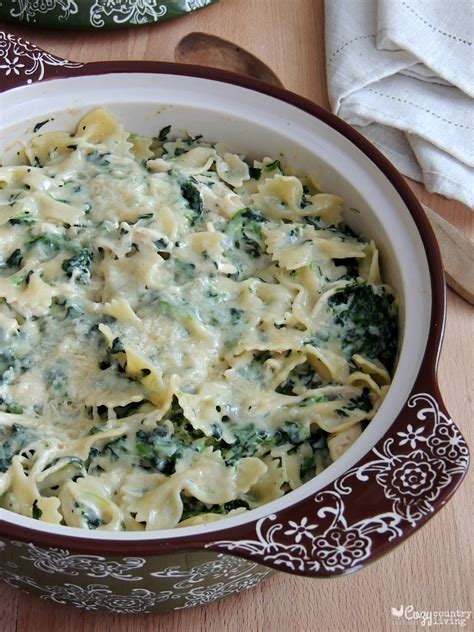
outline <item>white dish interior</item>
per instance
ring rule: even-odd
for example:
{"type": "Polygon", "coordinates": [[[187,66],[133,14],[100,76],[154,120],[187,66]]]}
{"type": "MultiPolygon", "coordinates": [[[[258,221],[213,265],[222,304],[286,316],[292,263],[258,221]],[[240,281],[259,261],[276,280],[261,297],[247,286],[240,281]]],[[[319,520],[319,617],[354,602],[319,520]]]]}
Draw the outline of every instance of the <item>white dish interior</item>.
{"type": "Polygon", "coordinates": [[[186,131],[194,135],[202,133],[206,140],[224,142],[230,150],[256,158],[267,156],[278,158],[301,174],[314,174],[326,190],[343,196],[347,206],[359,209],[360,213],[346,212],[345,220],[359,234],[375,239],[381,253],[383,278],[395,287],[400,300],[400,355],[394,380],[385,401],[369,426],[348,452],[314,479],[278,500],[244,514],[205,525],[161,531],[129,532],[90,531],[47,524],[0,509],[0,520],[42,531],[84,538],[115,540],[145,540],[189,536],[244,524],[279,510],[315,493],[353,466],[385,433],[408,398],[421,364],[428,338],[432,302],[430,275],[424,246],[414,222],[402,199],[388,179],[372,161],[349,140],[326,124],[294,106],[264,94],[221,82],[184,76],[138,73],[125,75],[115,74],[47,81],[12,90],[0,95],[0,154],[4,164],[11,164],[19,147],[15,141],[30,136],[36,123],[51,119],[40,131],[72,130],[82,115],[97,106],[105,106],[118,116],[128,131],[150,136],[156,135],[163,126],[171,124],[173,134],[186,131]]]}

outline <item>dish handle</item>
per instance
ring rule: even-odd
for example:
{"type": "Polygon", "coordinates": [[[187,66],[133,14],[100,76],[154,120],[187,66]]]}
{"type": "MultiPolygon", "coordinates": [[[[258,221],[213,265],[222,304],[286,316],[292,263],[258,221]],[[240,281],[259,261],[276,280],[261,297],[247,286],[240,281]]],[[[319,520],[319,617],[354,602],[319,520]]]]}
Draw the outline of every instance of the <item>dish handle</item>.
{"type": "Polygon", "coordinates": [[[48,79],[70,76],[74,76],[79,69],[83,68],[85,64],[64,59],[47,52],[23,38],[0,29],[0,92],[48,79]]]}
{"type": "Polygon", "coordinates": [[[352,468],[319,492],[275,514],[268,515],[253,523],[217,534],[214,541],[205,545],[208,549],[237,555],[279,570],[305,576],[326,577],[354,572],[392,549],[417,530],[445,504],[460,484],[468,468],[469,454],[467,445],[458,428],[450,418],[442,401],[435,377],[430,380],[419,376],[412,393],[389,430],[367,455],[352,468]]]}

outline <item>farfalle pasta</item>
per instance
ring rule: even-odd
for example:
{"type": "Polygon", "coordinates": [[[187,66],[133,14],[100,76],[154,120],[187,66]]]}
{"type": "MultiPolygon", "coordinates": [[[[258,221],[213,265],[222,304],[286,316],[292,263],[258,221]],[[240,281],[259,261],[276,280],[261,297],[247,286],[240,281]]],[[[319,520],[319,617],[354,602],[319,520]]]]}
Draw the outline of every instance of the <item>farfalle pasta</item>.
{"type": "Polygon", "coordinates": [[[109,112],[99,109],[84,116],[75,133],[57,132],[36,134],[24,147],[24,164],[0,167],[0,507],[40,520],[89,529],[112,530],[161,529],[203,523],[250,510],[279,497],[311,479],[352,446],[376,411],[390,384],[397,351],[397,300],[391,288],[381,281],[377,246],[355,235],[344,221],[344,200],[323,190],[312,176],[297,177],[272,158],[249,162],[222,145],[187,137],[168,140],[169,126],[152,139],[127,133],[109,112]]]}

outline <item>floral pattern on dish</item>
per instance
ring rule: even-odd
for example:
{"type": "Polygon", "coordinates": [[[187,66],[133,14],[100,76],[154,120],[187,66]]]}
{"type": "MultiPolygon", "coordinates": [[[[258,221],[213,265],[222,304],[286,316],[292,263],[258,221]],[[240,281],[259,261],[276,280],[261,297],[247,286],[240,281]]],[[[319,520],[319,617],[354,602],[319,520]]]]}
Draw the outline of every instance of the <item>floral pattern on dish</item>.
{"type": "MultiPolygon", "coordinates": [[[[37,560],[41,553],[41,564],[33,564],[31,571],[38,571],[59,575],[76,575],[76,583],[54,584],[42,581],[40,575],[22,575],[23,563],[18,564],[10,560],[0,562],[0,578],[10,586],[37,593],[43,599],[91,611],[100,610],[116,613],[144,613],[164,609],[180,609],[205,604],[255,586],[273,571],[241,558],[218,554],[212,559],[189,568],[184,563],[162,568],[160,557],[149,559],[125,558],[123,564],[115,561],[103,561],[99,556],[77,555],[60,550],[62,565],[57,565],[57,550],[34,547],[35,557],[20,557],[26,561],[37,560]],[[123,580],[142,580],[146,588],[137,588],[129,583],[121,583],[119,593],[117,583],[88,583],[87,577],[100,577],[123,580]],[[133,577],[123,574],[132,559],[136,559],[135,564],[140,567],[142,575],[133,577]],[[150,572],[153,567],[161,569],[150,572]],[[45,565],[45,558],[50,561],[45,565]]],[[[13,546],[33,547],[25,543],[12,542],[13,546]]],[[[7,544],[0,540],[0,551],[7,549],[7,544]]],[[[182,560],[185,556],[178,554],[177,559],[182,560]]]]}
{"type": "Polygon", "coordinates": [[[25,77],[24,83],[30,84],[34,81],[42,81],[50,72],[52,67],[81,68],[84,64],[70,61],[46,52],[40,48],[24,39],[0,30],[0,78],[2,74],[6,77],[12,76],[25,77]]]}
{"type": "Polygon", "coordinates": [[[96,0],[86,3],[75,0],[12,0],[12,2],[0,4],[0,17],[25,23],[31,26],[52,26],[72,28],[111,28],[123,26],[137,26],[155,23],[189,13],[213,3],[218,0],[96,0]]]}
{"type": "Polygon", "coordinates": [[[217,541],[206,546],[212,549],[244,554],[248,559],[259,559],[293,572],[316,572],[322,575],[352,572],[361,568],[363,562],[374,555],[376,541],[387,543],[401,538],[434,513],[436,503],[446,488],[453,486],[457,477],[462,477],[468,466],[468,448],[458,429],[442,410],[434,397],[426,392],[411,396],[406,409],[417,409],[415,419],[406,413],[398,421],[388,437],[370,451],[362,462],[348,471],[327,488],[314,497],[314,511],[308,516],[308,505],[304,506],[305,514],[298,518],[294,511],[286,511],[286,516],[292,515],[290,520],[278,522],[275,515],[267,516],[259,520],[256,527],[256,538],[217,541]],[[370,491],[370,498],[364,496],[369,506],[364,511],[368,517],[357,521],[350,519],[355,512],[353,504],[346,503],[346,497],[356,494],[364,495],[365,489],[370,491]]]}

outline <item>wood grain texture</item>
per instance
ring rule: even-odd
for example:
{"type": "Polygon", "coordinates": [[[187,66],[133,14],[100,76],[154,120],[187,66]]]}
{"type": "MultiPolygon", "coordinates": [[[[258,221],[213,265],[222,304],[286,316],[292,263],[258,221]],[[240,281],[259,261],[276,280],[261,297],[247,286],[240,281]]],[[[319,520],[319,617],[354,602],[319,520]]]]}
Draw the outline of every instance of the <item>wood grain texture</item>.
{"type": "Polygon", "coordinates": [[[439,215],[428,206],[423,205],[424,210],[429,219],[434,232],[438,241],[445,271],[446,280],[450,287],[471,304],[474,304],[474,242],[466,238],[463,233],[452,224],[439,215]]]}
{"type": "MultiPolygon", "coordinates": [[[[403,629],[390,614],[390,607],[411,604],[418,610],[472,610],[473,558],[471,529],[473,510],[473,469],[449,504],[407,542],[378,562],[355,575],[327,580],[315,580],[277,574],[255,589],[207,606],[161,615],[108,615],[83,612],[42,601],[0,585],[0,631],[5,632],[152,632],[223,631],[322,632],[376,632],[403,629]]],[[[193,31],[207,32],[229,39],[258,56],[275,71],[287,88],[327,106],[324,55],[324,21],[322,0],[222,0],[219,4],[181,19],[161,25],[115,32],[67,33],[3,25],[54,53],[78,61],[122,59],[173,60],[174,47],[181,37],[193,31]]],[[[440,387],[449,410],[472,446],[474,436],[472,395],[474,322],[472,307],[449,290],[446,335],[439,368],[440,387]]],[[[472,238],[474,233],[473,213],[461,204],[426,192],[420,184],[411,184],[421,200],[459,228],[466,236],[472,238]]]]}

